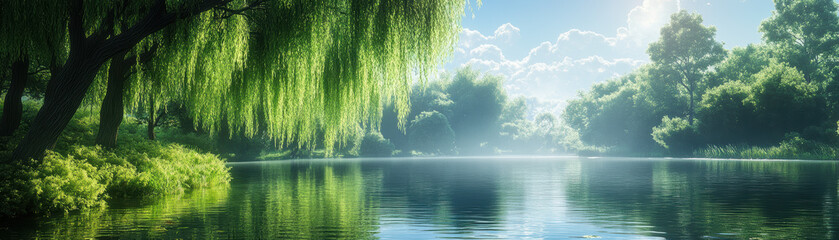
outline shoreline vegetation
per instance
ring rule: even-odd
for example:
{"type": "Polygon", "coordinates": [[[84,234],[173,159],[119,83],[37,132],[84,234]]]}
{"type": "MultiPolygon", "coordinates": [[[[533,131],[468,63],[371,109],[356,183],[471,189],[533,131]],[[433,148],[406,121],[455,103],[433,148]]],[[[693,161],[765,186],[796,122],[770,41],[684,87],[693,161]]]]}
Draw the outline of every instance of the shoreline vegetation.
{"type": "Polygon", "coordinates": [[[701,157],[709,158],[839,160],[839,135],[836,128],[839,115],[839,66],[835,63],[839,52],[839,15],[834,1],[810,0],[806,1],[775,1],[775,12],[761,23],[759,30],[763,35],[763,42],[725,50],[722,43],[715,39],[717,27],[704,25],[701,15],[684,11],[673,14],[661,31],[659,39],[648,46],[647,51],[651,61],[625,75],[594,85],[569,101],[562,115],[563,122],[579,135],[580,155],[701,157]]]}
{"type": "Polygon", "coordinates": [[[436,70],[454,51],[465,13],[482,3],[460,0],[402,2],[398,1],[244,1],[212,0],[68,1],[36,0],[28,1],[0,1],[0,92],[5,92],[0,127],[0,181],[0,216],[44,215],[104,207],[107,199],[127,195],[145,197],[178,194],[195,189],[227,185],[231,178],[224,159],[247,159],[257,156],[265,146],[283,146],[301,153],[321,148],[326,156],[345,151],[358,129],[378,126],[383,99],[392,99],[404,121],[411,84],[435,76],[436,70]]]}
{"type": "MultiPolygon", "coordinates": [[[[110,150],[94,144],[98,112],[90,109],[80,109],[57,142],[55,148],[47,153],[42,164],[35,168],[15,168],[4,164],[1,170],[8,180],[0,184],[0,192],[8,193],[0,201],[0,212],[6,218],[12,217],[52,215],[80,211],[98,211],[106,208],[108,199],[130,197],[153,198],[157,196],[174,196],[200,189],[227,188],[230,180],[229,167],[225,166],[227,159],[244,160],[235,153],[219,151],[218,136],[211,136],[206,133],[189,132],[174,126],[157,127],[157,141],[147,140],[144,118],[127,117],[119,131],[121,145],[110,150]]],[[[696,151],[689,155],[644,154],[583,146],[578,148],[568,147],[569,152],[584,157],[590,156],[623,157],[689,157],[735,159],[795,159],[822,160],[837,159],[839,148],[795,137],[776,146],[769,147],[739,146],[711,146],[696,151]]],[[[273,148],[273,150],[263,150],[256,154],[243,154],[246,158],[261,161],[327,157],[323,149],[312,149],[284,150],[273,148]]],[[[38,101],[24,101],[24,112],[21,127],[14,136],[8,137],[0,150],[0,157],[7,158],[15,143],[26,130],[40,105],[38,101]]],[[[456,156],[456,154],[426,154],[415,151],[403,153],[391,145],[384,150],[393,154],[378,154],[372,157],[389,157],[456,156]]],[[[333,157],[342,158],[371,157],[371,155],[360,154],[362,143],[358,148],[350,147],[336,153],[333,157]]],[[[523,154],[523,153],[496,151],[489,155],[523,154]]],[[[534,151],[528,155],[565,153],[560,151],[538,153],[534,151]]],[[[374,137],[372,141],[375,149],[379,149],[375,142],[387,140],[374,137]]],[[[233,145],[264,146],[250,142],[240,143],[233,145]]]]}
{"type": "MultiPolygon", "coordinates": [[[[197,189],[227,187],[230,180],[229,167],[225,166],[225,160],[214,154],[214,143],[204,136],[192,133],[181,133],[178,129],[158,128],[158,142],[146,139],[144,126],[135,118],[127,117],[119,131],[121,144],[113,149],[104,148],[93,144],[98,123],[98,112],[80,108],[56,143],[54,149],[47,152],[42,163],[34,167],[3,164],[0,169],[3,177],[0,187],[3,196],[0,200],[0,215],[7,218],[12,217],[63,214],[73,211],[105,209],[108,199],[124,197],[148,197],[178,195],[197,189]]],[[[24,101],[23,123],[14,136],[4,138],[0,158],[7,159],[16,143],[29,127],[29,123],[40,106],[40,102],[24,101]]]]}
{"type": "Polygon", "coordinates": [[[839,16],[836,3],[830,0],[776,1],[776,10],[759,26],[765,42],[729,49],[715,39],[716,27],[704,25],[701,15],[684,11],[674,13],[647,51],[651,61],[623,76],[596,84],[568,102],[562,114],[538,109],[540,99],[507,96],[503,78],[467,67],[437,78],[434,71],[454,51],[467,1],[412,2],[397,7],[375,1],[332,6],[316,1],[254,1],[255,6],[239,1],[143,1],[137,4],[84,5],[88,1],[0,1],[5,21],[0,26],[0,85],[5,91],[0,134],[0,218],[57,214],[105,208],[110,198],[174,196],[198,189],[228,187],[231,179],[227,161],[327,157],[448,156],[550,154],[574,152],[581,156],[658,156],[757,159],[839,159],[839,63],[839,16]],[[51,26],[43,29],[28,29],[18,21],[26,21],[28,26],[51,26]]]}

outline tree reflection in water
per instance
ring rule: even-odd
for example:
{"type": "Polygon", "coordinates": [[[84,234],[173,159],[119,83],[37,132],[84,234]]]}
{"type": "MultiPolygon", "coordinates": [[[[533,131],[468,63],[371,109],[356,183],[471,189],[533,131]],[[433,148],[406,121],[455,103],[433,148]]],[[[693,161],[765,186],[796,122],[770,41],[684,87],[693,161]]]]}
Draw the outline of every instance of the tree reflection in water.
{"type": "Polygon", "coordinates": [[[728,161],[614,158],[588,159],[570,157],[566,158],[477,158],[300,160],[294,161],[241,163],[231,164],[233,180],[228,188],[209,189],[175,197],[142,201],[134,200],[112,201],[108,211],[86,213],[21,222],[0,231],[10,230],[10,238],[103,238],[300,239],[441,238],[568,238],[594,236],[608,238],[657,237],[682,239],[711,238],[742,239],[839,239],[837,186],[839,175],[837,162],[778,161],[728,161]]]}

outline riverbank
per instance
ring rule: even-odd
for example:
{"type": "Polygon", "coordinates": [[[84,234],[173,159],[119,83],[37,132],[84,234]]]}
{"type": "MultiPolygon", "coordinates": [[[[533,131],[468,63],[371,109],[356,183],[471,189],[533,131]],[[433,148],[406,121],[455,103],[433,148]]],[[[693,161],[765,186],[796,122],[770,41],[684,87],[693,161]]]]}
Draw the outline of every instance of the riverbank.
{"type": "Polygon", "coordinates": [[[157,129],[158,141],[148,140],[145,135],[145,127],[140,120],[127,116],[119,130],[118,146],[110,150],[93,144],[98,125],[98,112],[87,109],[80,109],[64,131],[52,150],[48,151],[42,163],[32,167],[28,163],[8,164],[11,152],[29,128],[28,122],[33,118],[40,106],[39,102],[25,101],[22,125],[13,136],[3,138],[0,147],[0,159],[7,163],[0,165],[0,175],[7,177],[0,184],[0,217],[15,217],[29,215],[46,215],[105,208],[109,199],[124,197],[177,195],[195,189],[225,186],[230,182],[230,174],[224,160],[214,153],[214,144],[209,137],[192,133],[180,133],[178,129],[162,127],[157,129]]]}
{"type": "Polygon", "coordinates": [[[782,142],[775,146],[766,147],[729,145],[725,146],[710,146],[706,148],[695,151],[693,155],[696,157],[713,158],[752,159],[791,159],[814,160],[839,160],[839,147],[833,146],[826,144],[807,140],[796,137],[782,142]]]}
{"type": "Polygon", "coordinates": [[[643,152],[615,149],[588,147],[577,150],[577,155],[591,157],[677,157],[700,158],[727,159],[737,160],[746,159],[788,159],[811,160],[839,160],[839,147],[819,142],[808,140],[795,136],[781,142],[774,146],[753,146],[745,144],[737,145],[726,145],[722,146],[710,145],[687,154],[674,154],[663,151],[651,151],[643,152]]]}

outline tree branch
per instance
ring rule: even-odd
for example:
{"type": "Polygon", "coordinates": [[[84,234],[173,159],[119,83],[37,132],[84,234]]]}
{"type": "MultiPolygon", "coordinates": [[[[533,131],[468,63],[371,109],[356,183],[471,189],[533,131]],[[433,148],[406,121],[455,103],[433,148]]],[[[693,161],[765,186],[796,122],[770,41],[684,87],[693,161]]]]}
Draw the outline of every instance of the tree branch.
{"type": "Polygon", "coordinates": [[[173,23],[177,20],[191,17],[212,9],[218,6],[223,6],[233,0],[204,0],[199,4],[192,7],[182,6],[181,9],[175,12],[167,12],[166,7],[165,0],[158,0],[150,9],[148,14],[137,23],[120,34],[103,42],[100,48],[97,48],[93,56],[103,59],[103,61],[119,52],[130,48],[134,46],[146,37],[156,32],[173,23]]]}

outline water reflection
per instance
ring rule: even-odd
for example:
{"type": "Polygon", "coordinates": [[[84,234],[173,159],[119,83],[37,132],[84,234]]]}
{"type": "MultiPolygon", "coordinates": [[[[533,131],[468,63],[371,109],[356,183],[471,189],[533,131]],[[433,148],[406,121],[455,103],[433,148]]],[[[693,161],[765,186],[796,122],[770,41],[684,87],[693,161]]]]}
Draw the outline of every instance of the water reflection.
{"type": "Polygon", "coordinates": [[[810,162],[708,161],[677,160],[673,161],[643,161],[623,162],[603,161],[609,165],[592,163],[582,165],[586,174],[583,180],[568,185],[569,201],[586,209],[598,209],[592,217],[628,222],[640,222],[650,227],[651,235],[673,238],[796,239],[837,239],[837,184],[837,164],[832,162],[810,162]]]}
{"type": "Polygon", "coordinates": [[[732,161],[637,159],[527,158],[516,159],[487,158],[324,160],[241,163],[231,165],[234,179],[229,188],[202,191],[180,197],[148,202],[116,202],[106,212],[82,214],[40,220],[5,227],[11,233],[0,238],[155,238],[342,239],[513,238],[566,238],[599,237],[610,239],[643,238],[804,239],[839,239],[839,215],[837,197],[839,175],[836,162],[776,161],[732,161]]]}
{"type": "Polygon", "coordinates": [[[322,164],[318,162],[297,162],[289,163],[244,164],[235,167],[234,176],[243,176],[231,186],[236,190],[231,198],[232,203],[224,214],[236,213],[226,221],[228,231],[224,234],[223,238],[276,239],[280,238],[307,239],[316,239],[335,238],[348,239],[371,238],[377,228],[377,217],[372,211],[379,205],[376,200],[365,195],[366,186],[358,164],[322,164]]]}
{"type": "Polygon", "coordinates": [[[229,188],[224,187],[195,191],[181,196],[129,201],[112,201],[108,211],[93,211],[53,217],[36,219],[25,219],[6,224],[0,229],[0,233],[7,230],[6,234],[0,234],[0,239],[24,239],[29,238],[52,239],[85,239],[109,237],[130,238],[170,238],[175,236],[171,233],[176,229],[181,233],[176,235],[186,236],[194,235],[195,228],[182,228],[183,224],[194,226],[212,226],[218,223],[214,218],[210,218],[202,213],[214,211],[219,208],[227,201],[229,188]]]}

